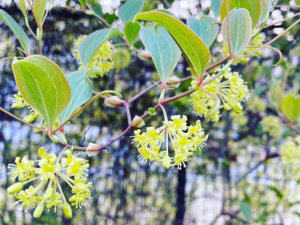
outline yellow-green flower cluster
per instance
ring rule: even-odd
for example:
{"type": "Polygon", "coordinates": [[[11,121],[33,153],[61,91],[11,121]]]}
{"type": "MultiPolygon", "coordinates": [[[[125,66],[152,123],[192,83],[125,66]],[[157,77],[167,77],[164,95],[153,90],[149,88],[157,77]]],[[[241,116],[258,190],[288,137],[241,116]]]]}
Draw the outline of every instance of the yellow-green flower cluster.
{"type": "MultiPolygon", "coordinates": [[[[241,76],[236,72],[231,73],[229,68],[223,74],[216,79],[210,82],[204,86],[199,88],[196,80],[192,81],[192,87],[198,90],[191,94],[193,106],[195,113],[199,115],[212,120],[218,123],[220,116],[220,109],[224,108],[226,110],[232,110],[239,114],[242,110],[241,102],[247,100],[249,93],[248,88],[241,76]]],[[[203,82],[210,80],[212,77],[208,75],[203,82]]]]}
{"type": "Polygon", "coordinates": [[[293,175],[296,175],[297,179],[299,177],[300,167],[300,136],[298,136],[294,138],[289,138],[281,148],[281,158],[285,165],[289,167],[290,168],[293,175]]]}
{"type": "Polygon", "coordinates": [[[275,116],[269,115],[271,116],[265,116],[261,122],[261,123],[263,127],[264,132],[267,132],[270,136],[274,137],[278,137],[281,133],[281,123],[279,118],[275,116]]]}
{"type": "MultiPolygon", "coordinates": [[[[94,56],[92,58],[87,68],[93,70],[93,72],[88,74],[90,77],[95,78],[100,77],[112,70],[114,68],[113,57],[113,51],[114,47],[109,41],[105,41],[101,46],[94,56]]],[[[75,57],[79,60],[80,64],[80,65],[79,69],[83,69],[83,66],[81,61],[80,60],[79,50],[79,46],[83,40],[86,36],[87,35],[83,35],[78,38],[75,42],[75,51],[74,49],[75,57]]]]}
{"type": "Polygon", "coordinates": [[[89,188],[91,187],[92,183],[87,181],[85,172],[89,167],[87,160],[73,156],[70,150],[65,151],[58,157],[54,154],[47,154],[46,149],[44,148],[39,148],[38,153],[40,158],[37,162],[37,166],[35,166],[35,162],[26,156],[21,159],[17,157],[14,164],[10,164],[9,167],[11,170],[10,174],[13,181],[19,180],[8,188],[8,193],[13,194],[17,201],[17,203],[22,203],[22,206],[26,208],[31,207],[36,207],[33,216],[36,218],[40,217],[45,208],[49,210],[53,207],[55,212],[57,206],[62,206],[65,215],[68,219],[72,217],[72,210],[69,203],[70,202],[72,206],[81,207],[91,195],[89,188]],[[59,181],[62,180],[71,188],[72,196],[69,198],[69,202],[66,199],[59,181]]]}
{"type": "MultiPolygon", "coordinates": [[[[237,60],[233,61],[233,65],[235,65],[239,63],[246,64],[247,64],[250,58],[248,57],[244,57],[243,56],[248,54],[253,51],[258,47],[262,46],[263,44],[263,40],[264,38],[262,33],[260,33],[254,37],[247,48],[246,48],[235,58],[238,58],[243,57],[239,60],[237,60]]],[[[224,56],[228,56],[229,54],[229,50],[227,45],[223,41],[222,50],[224,56]]],[[[256,54],[260,55],[261,54],[259,51],[250,55],[252,57],[256,54]]]]}
{"type": "Polygon", "coordinates": [[[238,113],[237,113],[233,111],[231,112],[230,113],[230,117],[232,120],[232,122],[233,124],[237,124],[239,126],[243,126],[247,124],[248,120],[248,119],[244,112],[238,113]]]}
{"type": "Polygon", "coordinates": [[[25,121],[29,123],[33,122],[35,120],[40,116],[39,112],[32,108],[25,100],[22,96],[20,92],[17,93],[13,95],[12,104],[11,108],[15,109],[16,108],[24,108],[26,106],[31,112],[31,113],[27,115],[22,119],[25,121]]]}
{"type": "Polygon", "coordinates": [[[265,104],[259,97],[255,96],[254,96],[250,98],[248,102],[248,106],[247,108],[254,113],[257,113],[264,112],[266,108],[265,104]]]}
{"type": "Polygon", "coordinates": [[[186,167],[185,163],[189,161],[194,151],[202,148],[207,138],[207,135],[205,135],[200,122],[199,119],[194,126],[187,126],[187,117],[178,115],[176,116],[172,116],[170,121],[165,121],[163,126],[156,128],[152,127],[148,127],[146,132],[141,132],[141,130],[137,130],[133,133],[136,135],[134,137],[133,142],[137,143],[138,151],[140,153],[139,157],[141,157],[145,160],[150,162],[155,160],[163,164],[163,166],[166,168],[177,166],[180,170],[182,166],[186,167]],[[171,153],[169,150],[169,143],[173,146],[173,150],[171,153]]]}

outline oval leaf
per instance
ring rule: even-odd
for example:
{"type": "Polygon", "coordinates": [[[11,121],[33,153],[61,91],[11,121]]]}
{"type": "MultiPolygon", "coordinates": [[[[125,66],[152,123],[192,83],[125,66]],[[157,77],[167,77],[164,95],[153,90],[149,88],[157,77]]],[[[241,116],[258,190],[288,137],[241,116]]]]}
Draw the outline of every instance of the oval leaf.
{"type": "Polygon", "coordinates": [[[208,48],[209,48],[216,38],[218,33],[218,25],[216,24],[217,22],[216,20],[210,17],[206,16],[201,16],[200,19],[197,20],[196,18],[191,16],[188,20],[187,23],[188,27],[189,27],[204,41],[208,48]]]}
{"type": "Polygon", "coordinates": [[[61,123],[65,122],[76,110],[77,108],[85,103],[91,98],[93,85],[89,78],[85,76],[86,70],[80,70],[67,74],[66,77],[71,89],[71,98],[69,103],[60,116],[60,119],[61,123]]]}
{"type": "Polygon", "coordinates": [[[71,92],[69,85],[63,73],[59,67],[53,62],[47,58],[43,56],[39,55],[33,55],[21,60],[13,62],[13,70],[17,86],[18,86],[19,90],[26,101],[35,109],[40,113],[48,125],[52,125],[54,123],[65,108],[70,100],[71,92]]]}
{"type": "Polygon", "coordinates": [[[229,20],[228,22],[226,17],[223,21],[221,29],[223,37],[223,38],[225,42],[229,48],[233,56],[237,56],[249,43],[251,39],[252,25],[251,17],[250,16],[248,10],[242,8],[240,9],[234,9],[230,11],[229,16],[229,20]],[[228,28],[228,23],[229,21],[229,26],[228,28]]]}
{"type": "Polygon", "coordinates": [[[165,82],[171,74],[176,66],[179,60],[181,54],[180,50],[166,29],[162,27],[158,27],[156,31],[155,26],[153,23],[141,29],[140,33],[140,37],[143,43],[150,53],[154,62],[156,68],[159,74],[161,80],[165,82]]]}
{"type": "Polygon", "coordinates": [[[22,47],[25,51],[27,53],[31,52],[30,51],[30,44],[29,39],[25,32],[22,29],[9,14],[7,14],[4,10],[0,9],[0,19],[4,22],[6,23],[16,36],[20,42],[20,43],[22,47]]]}
{"type": "Polygon", "coordinates": [[[130,44],[133,44],[136,40],[139,34],[140,28],[141,28],[139,23],[135,22],[131,22],[131,21],[127,23],[125,27],[124,31],[126,38],[130,44]]]}
{"type": "Polygon", "coordinates": [[[34,0],[33,9],[33,14],[36,22],[39,27],[42,23],[48,0],[34,0]]]}
{"type": "Polygon", "coordinates": [[[220,10],[221,21],[223,21],[226,16],[228,11],[230,11],[235,8],[240,9],[238,8],[243,8],[248,10],[252,19],[252,28],[254,28],[258,23],[260,18],[261,12],[261,0],[228,0],[230,4],[229,10],[227,10],[227,0],[223,0],[220,10]]]}
{"type": "Polygon", "coordinates": [[[80,58],[84,67],[87,68],[89,64],[90,61],[101,46],[105,41],[109,39],[122,34],[122,32],[117,28],[114,28],[110,29],[102,29],[94,32],[90,34],[83,40],[79,46],[79,52],[80,58]]]}
{"type": "Polygon", "coordinates": [[[281,101],[280,108],[285,117],[292,122],[297,122],[297,121],[300,116],[300,97],[296,98],[296,96],[292,94],[287,94],[289,95],[284,96],[282,100],[281,101]]]}
{"type": "Polygon", "coordinates": [[[142,1],[144,0],[128,0],[127,2],[120,7],[119,12],[119,17],[123,23],[124,25],[129,21],[133,20],[134,16],[139,12],[142,10],[144,2],[142,1]]]}
{"type": "Polygon", "coordinates": [[[197,77],[202,77],[206,67],[209,60],[210,54],[209,50],[205,44],[195,33],[179,20],[166,13],[158,11],[151,11],[149,12],[145,12],[137,14],[135,18],[137,20],[147,20],[155,22],[162,26],[166,28],[176,42],[190,66],[194,75],[197,77]]]}

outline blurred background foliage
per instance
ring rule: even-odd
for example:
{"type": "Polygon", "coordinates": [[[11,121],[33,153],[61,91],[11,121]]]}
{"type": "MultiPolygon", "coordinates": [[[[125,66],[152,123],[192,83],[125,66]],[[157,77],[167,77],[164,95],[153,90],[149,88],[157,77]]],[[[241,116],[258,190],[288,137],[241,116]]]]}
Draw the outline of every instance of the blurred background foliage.
{"type": "MultiPolygon", "coordinates": [[[[292,225],[300,223],[300,202],[299,173],[291,173],[291,166],[282,162],[280,155],[281,146],[290,138],[297,136],[297,125],[291,127],[278,111],[277,97],[284,79],[286,83],[285,93],[299,94],[300,74],[299,60],[300,50],[299,40],[300,26],[298,25],[285,36],[276,41],[272,46],[279,49],[283,55],[283,60],[278,66],[272,66],[278,61],[278,54],[268,49],[262,51],[260,56],[253,57],[245,64],[238,64],[232,67],[232,71],[239,71],[251,89],[251,95],[242,114],[224,111],[219,123],[203,121],[203,126],[209,137],[206,147],[194,157],[183,170],[171,169],[167,170],[157,163],[148,164],[137,158],[136,147],[131,144],[131,133],[113,144],[109,151],[104,151],[90,159],[89,180],[93,182],[92,197],[86,206],[75,210],[70,221],[64,218],[60,209],[55,213],[51,211],[45,213],[37,220],[33,219],[31,210],[25,211],[14,205],[13,197],[8,195],[6,189],[10,184],[7,173],[7,165],[14,162],[15,157],[27,155],[33,159],[39,146],[43,146],[52,152],[58,153],[62,148],[50,142],[44,135],[36,133],[30,128],[1,113],[0,120],[0,224],[184,224],[279,224],[292,225]]],[[[53,3],[55,7],[50,11],[44,26],[42,49],[43,54],[53,60],[66,72],[75,71],[79,66],[74,54],[74,42],[79,36],[103,27],[95,17],[87,15],[81,11],[78,1],[69,0],[65,2],[61,0],[53,3]]],[[[103,100],[97,100],[66,128],[67,138],[73,144],[85,146],[90,142],[103,144],[127,128],[127,119],[123,108],[109,108],[103,104],[103,100]]],[[[132,50],[130,65],[124,69],[115,69],[103,77],[94,80],[94,88],[99,91],[109,89],[116,90],[126,97],[130,97],[147,86],[159,80],[151,61],[143,61],[132,50]]],[[[209,13],[210,1],[157,1],[145,0],[145,10],[170,6],[174,14],[184,20],[191,14],[195,15],[200,12],[209,13]]],[[[17,91],[9,61],[1,61],[0,90],[0,106],[9,110],[12,97],[17,91]]],[[[0,21],[0,58],[20,54],[15,47],[20,45],[6,25],[0,21]]],[[[141,115],[148,107],[152,107],[158,99],[159,87],[149,92],[133,104],[131,108],[132,115],[141,115]]],[[[187,114],[190,123],[198,118],[192,113],[189,97],[168,104],[167,109],[169,115],[178,114],[187,114]]],[[[8,12],[21,26],[25,27],[22,15],[14,1],[0,0],[0,7],[8,12]]],[[[110,24],[116,21],[115,11],[122,1],[102,1],[104,17],[110,24]]],[[[271,14],[268,24],[299,12],[299,8],[291,8],[283,6],[275,8],[271,14]]],[[[263,30],[264,43],[270,40],[294,22],[287,21],[263,30]]],[[[222,44],[219,38],[212,47],[213,62],[222,58],[222,44]]],[[[182,59],[174,72],[180,78],[188,76],[187,63],[182,59]]],[[[169,91],[167,95],[172,96],[188,89],[191,81],[186,81],[177,89],[169,91]]],[[[161,123],[162,116],[159,111],[156,116],[146,119],[146,124],[155,126],[161,123]]],[[[20,117],[24,117],[27,111],[15,109],[11,112],[20,117]]],[[[295,1],[278,1],[277,5],[295,4],[295,1]]],[[[35,26],[32,16],[28,16],[31,27],[35,26]]],[[[113,44],[121,43],[120,39],[113,44]]]]}

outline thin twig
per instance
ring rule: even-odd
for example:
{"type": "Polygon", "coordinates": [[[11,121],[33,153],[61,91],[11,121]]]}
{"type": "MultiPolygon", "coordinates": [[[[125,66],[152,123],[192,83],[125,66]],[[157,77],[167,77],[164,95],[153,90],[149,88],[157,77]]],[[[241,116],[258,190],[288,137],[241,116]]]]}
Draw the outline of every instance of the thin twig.
{"type": "Polygon", "coordinates": [[[15,119],[16,120],[17,120],[27,125],[32,127],[33,128],[38,130],[45,134],[47,133],[46,131],[39,127],[27,122],[20,118],[19,118],[13,114],[1,107],[0,106],[0,111],[1,111],[6,114],[15,119]]]}

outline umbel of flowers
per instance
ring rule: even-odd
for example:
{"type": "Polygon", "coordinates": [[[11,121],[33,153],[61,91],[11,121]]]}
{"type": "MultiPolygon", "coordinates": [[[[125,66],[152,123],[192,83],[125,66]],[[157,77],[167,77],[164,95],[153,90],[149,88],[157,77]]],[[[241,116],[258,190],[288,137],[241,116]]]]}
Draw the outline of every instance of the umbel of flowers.
{"type": "Polygon", "coordinates": [[[86,175],[85,173],[89,167],[87,160],[73,156],[71,150],[62,151],[58,157],[54,154],[47,154],[46,149],[44,148],[39,148],[38,155],[40,158],[37,162],[30,160],[25,155],[23,158],[17,157],[14,164],[10,164],[9,167],[11,170],[10,174],[13,181],[19,180],[8,188],[8,193],[13,195],[17,199],[16,203],[21,203],[24,208],[35,207],[33,216],[39,219],[45,208],[49,210],[53,208],[55,212],[57,206],[62,206],[66,218],[72,218],[72,212],[71,205],[73,206],[80,207],[83,203],[84,205],[91,194],[89,189],[93,183],[87,181],[86,175]],[[65,196],[60,183],[62,181],[66,182],[71,187],[72,196],[67,200],[65,196]]]}
{"type": "Polygon", "coordinates": [[[199,119],[194,126],[187,126],[187,117],[185,116],[175,115],[177,116],[172,116],[170,121],[166,120],[163,122],[163,126],[158,128],[152,127],[148,127],[146,132],[142,132],[139,129],[134,132],[135,136],[134,136],[133,140],[137,145],[140,158],[141,157],[145,160],[150,162],[155,160],[162,163],[165,168],[177,166],[180,170],[182,166],[186,167],[185,163],[189,161],[194,151],[202,148],[207,138],[207,135],[205,135],[200,122],[199,119]],[[169,146],[172,146],[172,150],[170,150],[169,146]]]}
{"type": "MultiPolygon", "coordinates": [[[[218,78],[211,81],[203,87],[198,87],[196,79],[192,83],[192,87],[197,90],[191,95],[193,107],[196,114],[212,120],[218,123],[220,116],[220,109],[224,108],[226,110],[232,110],[239,114],[242,110],[242,105],[241,103],[247,99],[249,95],[249,91],[247,85],[241,77],[237,72],[230,72],[230,68],[227,68],[218,78]]],[[[215,74],[211,76],[207,75],[203,82],[209,81],[212,77],[217,75],[215,74]]]]}

